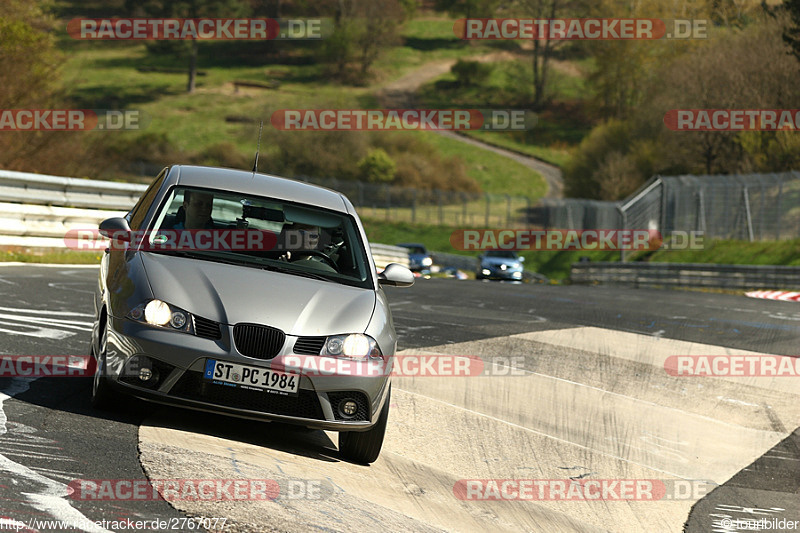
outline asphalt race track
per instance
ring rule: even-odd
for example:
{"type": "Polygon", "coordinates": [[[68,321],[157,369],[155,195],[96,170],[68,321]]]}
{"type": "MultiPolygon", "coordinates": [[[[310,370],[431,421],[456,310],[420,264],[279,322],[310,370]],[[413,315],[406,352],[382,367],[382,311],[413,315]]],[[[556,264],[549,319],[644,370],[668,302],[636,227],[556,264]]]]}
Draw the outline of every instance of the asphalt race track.
{"type": "MultiPolygon", "coordinates": [[[[522,531],[721,532],[753,531],[737,520],[800,519],[800,388],[797,377],[690,377],[669,375],[664,366],[669,356],[758,355],[798,356],[800,305],[726,294],[423,279],[410,289],[387,289],[404,355],[478,356],[485,367],[482,376],[410,376],[394,378],[389,426],[381,457],[369,467],[341,461],[333,434],[135,403],[119,415],[93,411],[89,405],[90,378],[0,378],[0,526],[30,527],[32,520],[66,520],[73,529],[35,528],[41,531],[132,531],[88,524],[97,521],[161,519],[172,526],[160,531],[191,531],[186,516],[220,520],[208,531],[522,531]],[[278,483],[280,495],[270,501],[90,501],[67,494],[69,482],[76,479],[253,479],[278,483]],[[607,491],[598,499],[573,497],[571,487],[591,482],[607,491]],[[523,498],[519,480],[538,482],[523,498]],[[623,485],[639,487],[635,497],[624,496],[623,485]]],[[[0,267],[0,327],[3,355],[86,355],[92,315],[90,294],[96,282],[97,269],[66,266],[4,265],[0,267]]]]}

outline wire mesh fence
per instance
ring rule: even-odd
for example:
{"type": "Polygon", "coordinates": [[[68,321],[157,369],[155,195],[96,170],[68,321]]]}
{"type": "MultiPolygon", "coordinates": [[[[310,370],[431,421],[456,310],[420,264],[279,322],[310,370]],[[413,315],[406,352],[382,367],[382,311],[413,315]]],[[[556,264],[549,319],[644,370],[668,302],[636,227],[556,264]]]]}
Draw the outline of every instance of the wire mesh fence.
{"type": "Polygon", "coordinates": [[[543,200],[529,212],[528,225],[542,228],[585,229],[637,229],[656,230],[665,235],[678,231],[689,232],[702,232],[706,239],[762,240],[766,241],[800,237],[800,171],[770,174],[681,176],[655,176],[626,200],[619,202],[608,202],[577,199],[543,200]]]}
{"type": "Polygon", "coordinates": [[[455,191],[431,190],[394,186],[386,184],[375,184],[346,180],[326,179],[296,178],[333,189],[346,195],[355,206],[360,216],[395,222],[403,222],[461,227],[485,227],[489,228],[510,227],[525,227],[533,204],[529,198],[518,196],[455,191]]]}
{"type": "Polygon", "coordinates": [[[784,173],[712,176],[656,176],[638,192],[620,206],[624,228],[656,229],[664,233],[679,231],[700,231],[709,239],[730,239],[754,241],[763,240],[775,240],[800,237],[800,173],[796,172],[784,173]]]}

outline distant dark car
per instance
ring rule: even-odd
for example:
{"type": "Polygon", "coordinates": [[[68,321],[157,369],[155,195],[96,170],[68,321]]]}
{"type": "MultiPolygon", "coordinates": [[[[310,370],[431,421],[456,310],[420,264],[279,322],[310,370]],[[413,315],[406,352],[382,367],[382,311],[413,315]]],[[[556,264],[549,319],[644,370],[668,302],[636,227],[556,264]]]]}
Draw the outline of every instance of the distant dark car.
{"type": "Polygon", "coordinates": [[[479,265],[476,274],[476,279],[515,280],[520,282],[523,278],[523,267],[524,257],[519,256],[515,251],[491,250],[478,257],[479,265]]]}
{"type": "Polygon", "coordinates": [[[423,244],[417,243],[402,243],[397,245],[409,249],[409,266],[410,270],[418,272],[429,270],[433,262],[432,258],[423,244]]]}

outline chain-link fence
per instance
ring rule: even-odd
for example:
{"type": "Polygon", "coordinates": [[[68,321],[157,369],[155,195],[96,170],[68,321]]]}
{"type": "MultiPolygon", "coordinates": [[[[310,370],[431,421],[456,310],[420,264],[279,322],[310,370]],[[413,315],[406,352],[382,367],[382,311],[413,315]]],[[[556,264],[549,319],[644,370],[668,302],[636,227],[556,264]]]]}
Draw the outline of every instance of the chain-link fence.
{"type": "Polygon", "coordinates": [[[621,213],[619,209],[619,203],[580,199],[542,199],[539,204],[531,209],[528,216],[528,225],[545,229],[612,229],[621,228],[621,213]]]}
{"type": "Polygon", "coordinates": [[[575,199],[553,200],[547,198],[529,212],[528,225],[546,228],[581,229],[641,229],[656,230],[665,235],[675,231],[702,231],[707,239],[771,240],[800,237],[800,171],[772,174],[726,175],[696,176],[655,176],[629,198],[621,202],[609,202],[575,199]]]}
{"type": "Polygon", "coordinates": [[[638,192],[620,206],[624,228],[656,229],[664,233],[678,230],[687,231],[701,231],[709,239],[775,240],[800,237],[800,172],[715,176],[656,176],[638,192]]]}
{"type": "Polygon", "coordinates": [[[523,227],[532,204],[529,198],[517,196],[453,191],[431,190],[393,186],[386,184],[374,184],[347,180],[303,178],[296,178],[336,190],[346,195],[357,208],[359,216],[396,222],[400,221],[404,222],[461,227],[523,227]]]}

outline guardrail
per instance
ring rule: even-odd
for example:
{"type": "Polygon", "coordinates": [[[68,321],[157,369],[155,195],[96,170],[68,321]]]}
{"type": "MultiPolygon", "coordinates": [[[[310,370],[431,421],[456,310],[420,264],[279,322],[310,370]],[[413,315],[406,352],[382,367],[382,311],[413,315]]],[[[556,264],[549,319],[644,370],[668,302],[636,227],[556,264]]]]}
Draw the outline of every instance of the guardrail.
{"type": "MultiPolygon", "coordinates": [[[[69,230],[95,228],[106,218],[122,216],[133,207],[147,187],[147,185],[121,183],[77,178],[43,175],[14,171],[0,170],[0,245],[39,248],[65,248],[64,237],[69,230]]],[[[408,250],[401,247],[372,243],[371,247],[376,266],[383,269],[388,263],[395,262],[409,267],[408,250]]]]}
{"type": "Polygon", "coordinates": [[[585,284],[589,283],[612,284],[640,287],[671,287],[680,286],[684,287],[740,289],[785,289],[796,288],[800,283],[800,267],[761,265],[731,265],[684,263],[628,263],[606,262],[587,262],[571,264],[570,279],[574,283],[585,284]]]}

